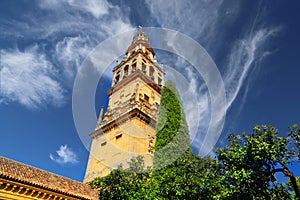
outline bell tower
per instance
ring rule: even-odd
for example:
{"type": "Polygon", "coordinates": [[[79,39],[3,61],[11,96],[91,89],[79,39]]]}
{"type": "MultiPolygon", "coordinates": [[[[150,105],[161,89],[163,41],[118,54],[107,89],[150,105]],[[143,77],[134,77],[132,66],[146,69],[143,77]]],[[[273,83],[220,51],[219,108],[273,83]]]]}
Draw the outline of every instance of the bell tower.
{"type": "Polygon", "coordinates": [[[88,163],[84,180],[84,182],[91,182],[94,178],[106,176],[111,170],[117,168],[121,163],[125,169],[128,167],[127,163],[131,158],[140,155],[144,156],[145,166],[152,166],[155,138],[155,127],[157,120],[158,110],[161,94],[161,89],[164,84],[164,69],[158,65],[154,52],[150,45],[148,36],[143,31],[140,27],[138,32],[133,38],[133,40],[126,52],[123,60],[114,67],[112,85],[107,94],[109,97],[109,101],[107,109],[105,113],[101,109],[97,125],[94,132],[90,134],[92,141],[88,163]]]}

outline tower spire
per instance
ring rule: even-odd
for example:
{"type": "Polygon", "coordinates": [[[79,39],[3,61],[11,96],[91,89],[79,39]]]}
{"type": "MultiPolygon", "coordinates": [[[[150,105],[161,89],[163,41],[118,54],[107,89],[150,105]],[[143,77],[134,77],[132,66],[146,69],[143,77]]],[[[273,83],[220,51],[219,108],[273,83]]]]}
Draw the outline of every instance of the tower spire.
{"type": "Polygon", "coordinates": [[[134,36],[131,44],[128,48],[125,54],[126,54],[127,58],[128,57],[133,54],[135,54],[133,53],[139,49],[145,49],[142,51],[150,53],[149,55],[154,63],[156,61],[153,59],[155,55],[155,53],[150,44],[148,35],[144,32],[142,26],[138,26],[137,32],[134,36]]]}

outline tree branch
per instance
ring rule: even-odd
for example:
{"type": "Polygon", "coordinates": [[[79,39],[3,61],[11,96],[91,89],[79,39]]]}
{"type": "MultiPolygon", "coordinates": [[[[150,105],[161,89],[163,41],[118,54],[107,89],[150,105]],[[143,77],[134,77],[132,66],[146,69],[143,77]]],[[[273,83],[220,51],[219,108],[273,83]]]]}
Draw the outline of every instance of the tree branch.
{"type": "Polygon", "coordinates": [[[296,195],[297,199],[300,199],[300,193],[299,188],[296,181],[296,177],[294,176],[293,172],[286,167],[285,168],[281,168],[275,169],[271,172],[277,173],[275,172],[282,172],[284,175],[289,177],[291,182],[296,195]]]}

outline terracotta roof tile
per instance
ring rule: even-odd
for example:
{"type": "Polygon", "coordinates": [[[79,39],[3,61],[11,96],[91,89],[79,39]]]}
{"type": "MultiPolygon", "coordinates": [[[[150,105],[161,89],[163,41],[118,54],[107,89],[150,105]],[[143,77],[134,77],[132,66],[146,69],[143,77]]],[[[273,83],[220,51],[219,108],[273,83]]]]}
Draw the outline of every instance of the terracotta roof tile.
{"type": "Polygon", "coordinates": [[[29,184],[46,189],[47,189],[61,193],[67,194],[87,199],[98,199],[98,192],[91,189],[88,185],[51,173],[22,163],[5,158],[0,156],[0,177],[2,177],[29,184]]]}

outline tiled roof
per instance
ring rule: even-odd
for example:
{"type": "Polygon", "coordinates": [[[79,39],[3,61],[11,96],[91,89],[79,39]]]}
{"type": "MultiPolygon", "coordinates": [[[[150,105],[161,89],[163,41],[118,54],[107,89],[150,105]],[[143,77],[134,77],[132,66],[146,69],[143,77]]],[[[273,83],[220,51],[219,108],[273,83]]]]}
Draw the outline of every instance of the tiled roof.
{"type": "Polygon", "coordinates": [[[91,189],[88,185],[57,175],[25,164],[5,158],[0,156],[0,177],[20,182],[45,189],[81,198],[86,199],[98,199],[98,192],[91,189]]]}

